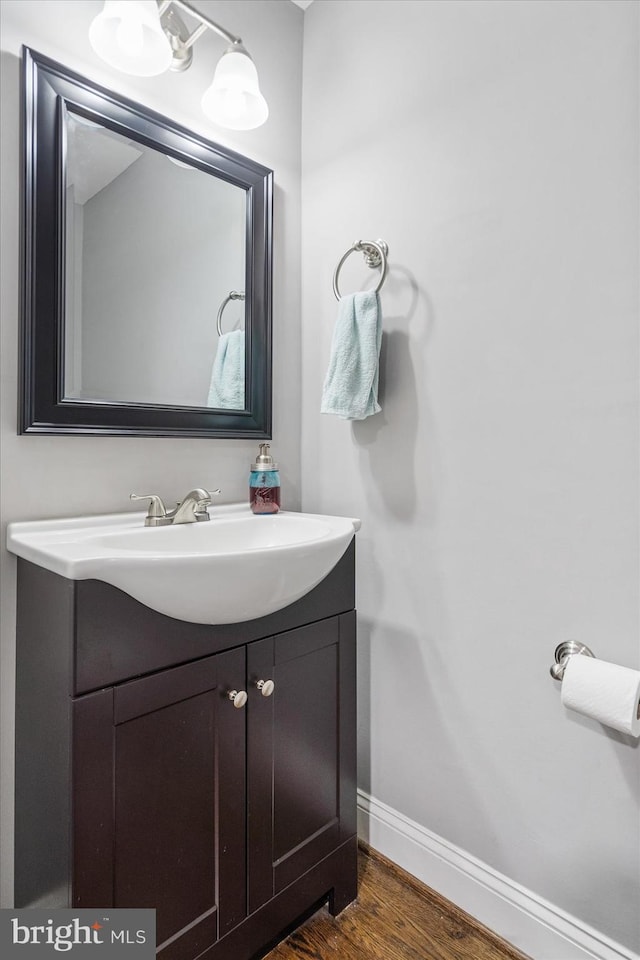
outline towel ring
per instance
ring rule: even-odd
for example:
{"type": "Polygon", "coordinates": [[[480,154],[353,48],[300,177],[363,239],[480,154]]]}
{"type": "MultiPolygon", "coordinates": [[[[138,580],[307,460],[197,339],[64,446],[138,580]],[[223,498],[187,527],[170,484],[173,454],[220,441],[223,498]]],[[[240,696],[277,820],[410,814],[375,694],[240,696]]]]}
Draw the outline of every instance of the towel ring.
{"type": "Polygon", "coordinates": [[[218,336],[222,336],[222,316],[225,308],[230,301],[239,300],[245,301],[245,292],[231,291],[227,297],[223,301],[218,311],[216,324],[218,336]]]}
{"type": "Polygon", "coordinates": [[[363,253],[366,265],[373,269],[381,266],[381,275],[377,286],[374,292],[379,292],[385,280],[387,271],[387,262],[388,246],[386,242],[382,240],[375,241],[358,241],[353,244],[342,257],[335,270],[333,278],[333,290],[335,297],[339,300],[341,296],[338,286],[338,279],[340,270],[350,254],[355,251],[363,253]]]}

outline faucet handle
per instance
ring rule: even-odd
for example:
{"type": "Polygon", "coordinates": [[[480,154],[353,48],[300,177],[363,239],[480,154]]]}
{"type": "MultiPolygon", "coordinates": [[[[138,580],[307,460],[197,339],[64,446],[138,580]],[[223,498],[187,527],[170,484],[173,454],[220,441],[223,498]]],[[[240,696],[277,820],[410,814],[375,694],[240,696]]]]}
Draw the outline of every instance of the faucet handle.
{"type": "Polygon", "coordinates": [[[147,518],[162,518],[166,516],[166,509],[163,501],[161,497],[155,494],[149,495],[137,495],[133,493],[129,495],[131,500],[150,500],[147,518]]]}
{"type": "Polygon", "coordinates": [[[204,488],[195,488],[194,490],[190,491],[185,498],[185,500],[190,497],[196,500],[200,504],[204,505],[210,503],[213,497],[218,495],[222,492],[220,488],[211,491],[204,488]]]}

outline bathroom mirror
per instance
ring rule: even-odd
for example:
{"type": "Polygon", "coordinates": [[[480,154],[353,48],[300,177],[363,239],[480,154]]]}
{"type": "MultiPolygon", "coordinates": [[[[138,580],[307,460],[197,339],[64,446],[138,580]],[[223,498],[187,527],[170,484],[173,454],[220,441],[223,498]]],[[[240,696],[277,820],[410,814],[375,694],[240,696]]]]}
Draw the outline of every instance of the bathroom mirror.
{"type": "Polygon", "coordinates": [[[27,48],[23,52],[24,110],[23,357],[21,432],[230,437],[269,437],[271,429],[271,356],[272,172],[72,73],[27,48]]]}

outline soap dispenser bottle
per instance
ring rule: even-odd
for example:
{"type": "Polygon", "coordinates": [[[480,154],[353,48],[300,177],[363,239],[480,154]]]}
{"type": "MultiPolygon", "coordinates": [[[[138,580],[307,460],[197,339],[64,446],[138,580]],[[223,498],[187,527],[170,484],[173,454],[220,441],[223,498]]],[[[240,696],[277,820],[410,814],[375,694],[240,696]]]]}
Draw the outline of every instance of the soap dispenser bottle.
{"type": "Polygon", "coordinates": [[[278,464],[274,462],[269,452],[270,444],[264,443],[259,445],[260,451],[255,461],[251,466],[250,481],[250,508],[254,514],[273,514],[278,512],[280,508],[280,478],[278,470],[278,464]]]}

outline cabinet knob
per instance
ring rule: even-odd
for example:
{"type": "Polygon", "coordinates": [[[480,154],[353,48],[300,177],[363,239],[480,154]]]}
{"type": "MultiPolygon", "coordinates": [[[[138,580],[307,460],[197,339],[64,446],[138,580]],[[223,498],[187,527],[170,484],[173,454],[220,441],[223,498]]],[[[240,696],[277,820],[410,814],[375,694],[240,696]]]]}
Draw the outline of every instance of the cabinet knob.
{"type": "Polygon", "coordinates": [[[239,709],[245,706],[247,699],[247,695],[246,691],[239,691],[233,690],[228,693],[228,699],[232,702],[234,707],[239,709]]]}
{"type": "Polygon", "coordinates": [[[256,686],[263,696],[267,697],[271,696],[275,688],[274,680],[268,679],[266,680],[261,680],[257,681],[256,686]]]}

